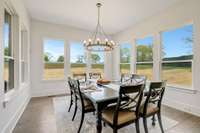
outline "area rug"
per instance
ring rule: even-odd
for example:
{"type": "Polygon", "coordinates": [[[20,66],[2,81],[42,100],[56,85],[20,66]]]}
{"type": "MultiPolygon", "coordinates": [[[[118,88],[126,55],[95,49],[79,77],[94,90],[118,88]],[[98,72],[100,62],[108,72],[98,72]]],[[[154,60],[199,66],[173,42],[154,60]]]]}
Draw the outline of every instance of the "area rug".
{"type": "MultiPolygon", "coordinates": [[[[78,129],[80,121],[81,116],[81,111],[79,110],[78,109],[77,114],[75,119],[72,123],[72,118],[74,110],[74,106],[72,106],[72,108],[70,112],[68,112],[69,103],[70,101],[70,97],[68,96],[62,97],[55,97],[53,100],[54,108],[56,119],[57,133],[76,133],[78,129]]],[[[92,114],[94,113],[88,113],[90,114],[86,114],[85,117],[81,131],[81,133],[96,133],[96,116],[92,114]]],[[[164,126],[164,130],[167,131],[178,124],[178,122],[169,118],[165,116],[162,116],[163,126],[164,126]]],[[[156,120],[156,126],[152,126],[151,123],[151,119],[148,119],[148,125],[149,133],[161,133],[161,131],[159,125],[156,120]]],[[[128,126],[119,130],[118,129],[118,133],[136,133],[135,128],[135,124],[132,124],[128,126]]],[[[102,127],[102,133],[111,133],[112,131],[112,129],[108,126],[104,127],[103,125],[102,127]]],[[[144,130],[142,120],[140,120],[140,129],[141,133],[144,133],[144,130]]]]}

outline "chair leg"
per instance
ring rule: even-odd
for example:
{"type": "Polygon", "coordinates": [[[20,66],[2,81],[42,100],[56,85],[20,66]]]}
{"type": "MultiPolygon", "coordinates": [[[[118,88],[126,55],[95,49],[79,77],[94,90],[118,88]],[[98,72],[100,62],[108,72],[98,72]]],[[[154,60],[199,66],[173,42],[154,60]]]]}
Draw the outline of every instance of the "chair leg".
{"type": "Polygon", "coordinates": [[[152,126],[155,126],[155,120],[156,122],[155,115],[153,115],[152,120],[152,126]]]}
{"type": "Polygon", "coordinates": [[[76,116],[77,110],[77,97],[75,97],[75,109],[74,114],[72,120],[73,122],[75,117],[76,116]]]}
{"type": "Polygon", "coordinates": [[[70,112],[73,102],[72,94],[71,96],[70,105],[68,111],[69,112],[70,112]]]}
{"type": "Polygon", "coordinates": [[[117,133],[117,129],[115,127],[113,130],[113,133],[117,133]]]}
{"type": "Polygon", "coordinates": [[[106,127],[106,123],[104,122],[103,121],[103,126],[106,127]]]}
{"type": "Polygon", "coordinates": [[[164,133],[163,125],[162,124],[161,113],[159,112],[158,114],[157,112],[158,120],[161,130],[161,132],[164,133]]]}
{"type": "Polygon", "coordinates": [[[81,119],[78,131],[78,133],[80,133],[81,128],[84,120],[84,112],[82,111],[81,119]]]}
{"type": "Polygon", "coordinates": [[[145,133],[149,133],[148,132],[147,120],[148,119],[144,117],[143,120],[144,127],[145,133]]]}
{"type": "Polygon", "coordinates": [[[135,124],[136,128],[136,133],[140,133],[139,120],[140,119],[136,120],[135,124]]]}

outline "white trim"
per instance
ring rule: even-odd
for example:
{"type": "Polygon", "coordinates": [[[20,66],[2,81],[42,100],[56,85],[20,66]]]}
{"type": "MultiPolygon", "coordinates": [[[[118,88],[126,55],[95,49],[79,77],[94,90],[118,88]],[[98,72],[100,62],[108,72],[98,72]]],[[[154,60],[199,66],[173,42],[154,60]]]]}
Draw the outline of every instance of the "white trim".
{"type": "Polygon", "coordinates": [[[119,74],[123,74],[121,72],[121,65],[125,64],[126,65],[130,65],[129,73],[130,71],[130,73],[134,73],[132,69],[133,69],[133,65],[132,61],[133,55],[132,56],[133,51],[131,50],[133,50],[133,46],[131,42],[132,41],[125,41],[123,42],[122,42],[118,44],[119,46],[119,74]],[[121,63],[121,47],[122,45],[126,45],[127,44],[131,46],[130,49],[130,62],[128,63],[121,63]]]}
{"type": "Polygon", "coordinates": [[[189,104],[182,103],[177,101],[171,100],[167,98],[164,98],[163,101],[163,105],[165,105],[181,111],[195,115],[200,117],[200,107],[198,106],[193,106],[189,104]]]}
{"type": "MultiPolygon", "coordinates": [[[[72,63],[71,60],[71,46],[74,45],[83,45],[84,48],[84,44],[82,42],[74,41],[69,41],[70,52],[69,53],[69,57],[70,61],[69,59],[70,64],[70,68],[69,72],[71,76],[73,76],[73,74],[71,75],[72,71],[71,73],[71,64],[76,64],[76,63],[72,63]]],[[[87,70],[88,66],[87,57],[87,50],[83,49],[84,55],[86,58],[85,63],[77,63],[78,64],[86,65],[85,69],[85,73],[88,75],[89,72],[87,70]]]]}
{"type": "Polygon", "coordinates": [[[3,129],[1,133],[12,133],[12,132],[14,129],[16,125],[24,111],[28,104],[30,100],[30,97],[28,96],[27,96],[25,101],[24,99],[24,101],[19,107],[16,111],[15,113],[3,129]]]}
{"type": "Polygon", "coordinates": [[[64,94],[62,95],[70,94],[70,92],[68,88],[67,87],[64,89],[43,89],[42,91],[39,89],[34,90],[31,95],[33,97],[40,97],[49,96],[60,95],[64,94]]]}
{"type": "Polygon", "coordinates": [[[67,70],[65,66],[66,62],[65,64],[66,57],[65,56],[67,52],[66,49],[66,43],[64,39],[56,39],[48,37],[44,37],[42,40],[42,46],[41,55],[42,67],[41,65],[42,71],[41,69],[42,72],[40,80],[43,81],[55,81],[59,80],[57,81],[61,80],[65,80],[66,79],[65,76],[66,78],[65,74],[66,70],[67,70]],[[64,58],[64,62],[62,62],[64,65],[64,69],[63,67],[64,71],[64,76],[63,74],[64,78],[58,79],[60,78],[56,79],[44,79],[44,66],[45,68],[44,63],[45,65],[44,56],[44,47],[45,41],[47,41],[48,40],[63,41],[64,43],[64,49],[63,47],[64,51],[64,56],[63,54],[64,58]]]}
{"type": "Polygon", "coordinates": [[[136,64],[153,64],[153,61],[147,61],[145,62],[136,62],[136,64]]]}
{"type": "Polygon", "coordinates": [[[190,92],[195,93],[196,91],[197,90],[192,87],[183,86],[179,85],[171,84],[167,84],[167,87],[179,90],[183,90],[185,92],[190,92]]]}

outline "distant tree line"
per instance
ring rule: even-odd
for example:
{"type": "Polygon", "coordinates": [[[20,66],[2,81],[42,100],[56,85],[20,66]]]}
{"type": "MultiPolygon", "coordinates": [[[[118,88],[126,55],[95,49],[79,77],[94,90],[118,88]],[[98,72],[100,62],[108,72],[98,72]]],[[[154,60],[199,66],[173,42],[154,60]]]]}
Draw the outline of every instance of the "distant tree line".
{"type": "MultiPolygon", "coordinates": [[[[65,56],[61,55],[56,59],[56,61],[52,59],[54,58],[51,53],[46,52],[44,55],[44,61],[47,62],[59,62],[57,63],[62,62],[64,62],[64,57],[65,56]]],[[[93,64],[97,64],[100,63],[101,59],[101,58],[98,54],[92,53],[91,56],[92,62],[93,64]]],[[[85,63],[86,57],[83,55],[78,55],[76,60],[75,63],[80,64],[81,64],[85,63]]]]}

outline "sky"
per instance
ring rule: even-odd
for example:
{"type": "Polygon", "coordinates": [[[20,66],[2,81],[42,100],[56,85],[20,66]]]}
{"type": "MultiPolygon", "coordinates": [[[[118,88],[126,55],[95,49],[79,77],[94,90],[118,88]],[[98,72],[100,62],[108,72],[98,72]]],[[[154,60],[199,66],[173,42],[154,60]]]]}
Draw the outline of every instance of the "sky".
{"type": "Polygon", "coordinates": [[[147,37],[143,39],[137,39],[136,42],[137,45],[143,45],[148,46],[153,44],[153,37],[147,37]]]}
{"type": "Polygon", "coordinates": [[[84,46],[83,43],[75,42],[71,42],[70,45],[70,61],[71,63],[75,63],[77,61],[77,57],[80,56],[85,56],[84,46]]]}
{"type": "MultiPolygon", "coordinates": [[[[193,37],[193,25],[186,25],[186,26],[178,28],[177,28],[174,30],[165,31],[161,33],[163,48],[163,49],[165,53],[165,57],[175,57],[185,55],[192,54],[192,46],[191,48],[192,43],[186,43],[184,39],[188,37],[191,38],[193,37]]],[[[57,60],[57,59],[60,55],[64,55],[64,41],[60,40],[53,40],[49,39],[44,41],[44,52],[46,52],[50,53],[53,57],[53,61],[57,60]]],[[[84,53],[84,47],[82,43],[72,42],[70,43],[71,49],[71,53],[70,51],[71,57],[71,62],[75,62],[77,57],[77,56],[85,54],[84,53]]],[[[152,44],[153,40],[152,37],[145,37],[147,38],[137,40],[136,43],[139,44],[152,44]]],[[[8,46],[8,26],[6,23],[4,26],[4,47],[8,46]]],[[[103,52],[99,52],[95,54],[98,54],[101,58],[100,62],[104,62],[104,54],[103,52]]],[[[129,43],[125,44],[124,43],[123,47],[128,47],[129,43]]]]}
{"type": "Polygon", "coordinates": [[[189,43],[191,44],[185,42],[185,38],[190,37],[188,38],[193,38],[193,27],[192,25],[189,25],[182,27],[178,29],[174,30],[167,31],[162,33],[163,47],[165,53],[165,57],[175,57],[185,55],[192,54],[192,46],[191,48],[192,43],[189,43]]]}
{"type": "Polygon", "coordinates": [[[55,61],[57,60],[59,56],[64,56],[64,41],[60,40],[55,40],[47,39],[45,40],[44,41],[44,53],[51,53],[49,54],[53,56],[53,57],[51,61],[55,61]]]}
{"type": "Polygon", "coordinates": [[[9,24],[4,24],[4,47],[8,47],[8,43],[9,33],[9,24]]]}

